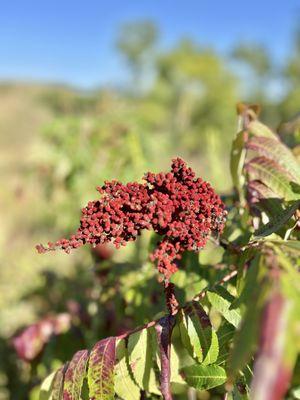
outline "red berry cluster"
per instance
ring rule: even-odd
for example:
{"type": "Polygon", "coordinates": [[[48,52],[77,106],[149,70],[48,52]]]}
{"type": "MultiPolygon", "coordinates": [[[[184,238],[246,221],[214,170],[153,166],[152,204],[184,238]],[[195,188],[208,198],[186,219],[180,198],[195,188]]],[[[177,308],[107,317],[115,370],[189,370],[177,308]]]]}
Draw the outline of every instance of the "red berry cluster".
{"type": "Polygon", "coordinates": [[[54,243],[48,243],[47,249],[42,245],[36,246],[39,253],[60,248],[68,252],[87,243],[95,245],[112,241],[117,248],[136,239],[143,229],[152,229],[163,238],[151,256],[152,260],[157,262],[158,269],[167,282],[173,273],[177,271],[176,260],[180,259],[182,254],[186,250],[198,251],[205,245],[208,237],[212,232],[219,233],[223,231],[226,214],[222,201],[208,183],[199,178],[195,178],[195,174],[182,159],[178,158],[173,160],[170,172],[156,174],[148,172],[143,179],[147,182],[142,184],[134,182],[124,185],[118,181],[106,182],[104,186],[96,189],[103,195],[100,199],[90,202],[82,211],[82,217],[78,231],[68,239],[62,239],[54,243]]]}

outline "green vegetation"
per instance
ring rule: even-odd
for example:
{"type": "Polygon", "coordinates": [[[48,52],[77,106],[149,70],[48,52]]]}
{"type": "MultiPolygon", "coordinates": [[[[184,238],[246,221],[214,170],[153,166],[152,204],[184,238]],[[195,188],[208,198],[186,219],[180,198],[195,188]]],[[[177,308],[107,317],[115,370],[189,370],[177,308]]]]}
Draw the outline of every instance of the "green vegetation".
{"type": "MultiPolygon", "coordinates": [[[[95,188],[106,180],[137,181],[145,171],[166,171],[173,156],[183,157],[203,179],[208,180],[225,201],[229,213],[224,235],[220,241],[212,241],[198,254],[184,254],[180,269],[172,278],[180,306],[194,300],[202,306],[212,326],[203,330],[195,311],[186,312],[184,307],[177,315],[172,335],[171,358],[172,367],[171,384],[175,399],[222,398],[226,388],[229,399],[246,399],[250,385],[255,394],[262,384],[261,362],[253,363],[254,353],[261,361],[265,348],[260,334],[269,330],[261,315],[272,314],[272,304],[276,305],[282,336],[278,337],[283,349],[280,362],[293,378],[286,399],[297,399],[299,388],[298,336],[299,312],[299,234],[297,222],[299,202],[299,79],[300,49],[297,37],[291,56],[280,71],[263,47],[253,44],[239,44],[228,57],[186,39],[165,52],[159,51],[159,34],[151,22],[125,27],[116,41],[132,77],[127,87],[84,93],[60,86],[5,84],[0,85],[0,182],[4,189],[0,201],[1,222],[0,259],[0,399],[38,399],[40,385],[44,378],[71,359],[78,350],[85,349],[91,351],[99,340],[117,336],[115,351],[117,361],[113,383],[109,388],[125,399],[139,398],[141,388],[144,398],[159,396],[159,350],[154,325],[130,335],[127,343],[119,336],[168,314],[155,269],[148,258],[157,238],[148,232],[119,252],[108,246],[92,249],[85,247],[68,256],[59,252],[40,256],[34,252],[34,244],[67,235],[74,231],[81,207],[95,197],[95,188]],[[241,122],[249,133],[249,138],[239,131],[236,136],[236,103],[242,98],[262,105],[261,119],[278,132],[278,137],[256,119],[257,108],[239,108],[241,122]],[[34,322],[17,353],[11,346],[11,337],[34,322]],[[281,82],[281,95],[272,95],[273,82],[281,82]],[[247,84],[237,68],[246,65],[247,84]],[[223,283],[222,278],[235,271],[231,279],[223,283]],[[130,370],[132,363],[137,363],[137,370],[130,370]],[[138,359],[140,347],[145,350],[138,359]],[[252,379],[253,371],[261,371],[252,379]]],[[[88,352],[76,355],[76,382],[67,382],[76,397],[82,386],[84,399],[95,371],[84,375],[88,352]]],[[[43,385],[42,398],[46,399],[53,381],[49,378],[43,385]]],[[[53,377],[59,392],[61,371],[53,377]]]]}

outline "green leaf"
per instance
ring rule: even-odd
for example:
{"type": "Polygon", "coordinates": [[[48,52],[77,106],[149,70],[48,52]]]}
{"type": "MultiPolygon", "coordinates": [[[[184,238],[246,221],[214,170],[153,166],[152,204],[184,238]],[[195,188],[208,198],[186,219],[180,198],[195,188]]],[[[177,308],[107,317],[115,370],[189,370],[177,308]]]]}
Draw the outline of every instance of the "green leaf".
{"type": "Polygon", "coordinates": [[[291,393],[294,399],[300,400],[300,386],[298,386],[294,388],[291,391],[291,393]]]}
{"type": "Polygon", "coordinates": [[[191,386],[199,390],[207,390],[221,385],[226,382],[227,377],[224,369],[219,366],[214,365],[210,365],[206,366],[199,364],[194,364],[194,365],[183,368],[182,373],[183,371],[183,376],[186,382],[191,386]]]}
{"type": "Polygon", "coordinates": [[[238,371],[242,370],[249,361],[253,355],[258,338],[258,329],[260,314],[260,310],[257,309],[256,305],[252,305],[254,306],[248,308],[241,324],[233,339],[233,345],[229,355],[228,362],[228,370],[229,376],[233,381],[238,371]]]}
{"type": "Polygon", "coordinates": [[[270,242],[275,244],[286,249],[286,251],[290,251],[291,253],[295,253],[296,255],[300,255],[300,241],[294,240],[270,240],[270,242]]]}
{"type": "Polygon", "coordinates": [[[128,400],[139,399],[140,395],[140,389],[131,376],[128,367],[127,359],[128,355],[125,341],[126,340],[122,339],[118,341],[116,348],[116,354],[115,377],[114,381],[115,387],[115,391],[118,396],[124,400],[128,400]]]}
{"type": "Polygon", "coordinates": [[[237,135],[232,144],[230,162],[230,167],[231,175],[234,187],[237,189],[241,203],[244,199],[244,195],[243,188],[245,181],[245,177],[243,173],[243,169],[246,155],[245,142],[244,137],[246,132],[242,131],[237,134],[237,135]]]}
{"type": "Polygon", "coordinates": [[[181,368],[180,361],[180,360],[176,351],[173,345],[171,345],[170,358],[171,373],[170,382],[172,383],[181,384],[185,384],[185,382],[179,372],[180,368],[181,368]]]}
{"type": "Polygon", "coordinates": [[[277,139],[268,137],[254,137],[247,141],[246,148],[257,152],[260,155],[272,160],[284,168],[291,176],[295,182],[300,182],[300,168],[299,164],[290,149],[277,139]]]}
{"type": "Polygon", "coordinates": [[[80,400],[81,396],[81,391],[84,379],[86,375],[86,368],[88,360],[88,350],[83,350],[77,352],[73,357],[69,364],[65,374],[63,396],[65,400],[80,400]]]}
{"type": "Polygon", "coordinates": [[[259,237],[265,237],[271,235],[271,234],[276,232],[284,226],[290,219],[294,214],[298,208],[300,204],[300,201],[298,200],[291,205],[280,213],[280,214],[275,217],[274,217],[265,225],[260,228],[256,231],[255,232],[255,239],[259,239],[259,237]]]}
{"type": "Polygon", "coordinates": [[[52,391],[51,395],[48,399],[55,400],[61,400],[63,397],[63,392],[64,378],[65,372],[68,366],[68,362],[56,371],[52,382],[52,391]]]}
{"type": "Polygon", "coordinates": [[[290,184],[291,180],[289,176],[285,170],[275,162],[265,157],[257,157],[250,160],[246,165],[246,169],[251,180],[259,180],[267,186],[271,188],[274,193],[279,197],[287,201],[298,200],[300,196],[294,193],[290,184]]]}
{"type": "Polygon", "coordinates": [[[269,284],[268,279],[264,279],[266,267],[264,258],[260,257],[258,264],[255,259],[253,264],[252,262],[250,269],[254,264],[254,266],[258,272],[253,274],[257,277],[259,272],[261,274],[260,278],[252,287],[251,297],[247,293],[247,303],[247,307],[241,323],[235,334],[229,356],[227,365],[229,377],[233,382],[238,372],[242,370],[250,360],[253,355],[258,342],[259,326],[262,310],[266,300],[269,289],[269,284]]]}
{"type": "Polygon", "coordinates": [[[197,360],[205,365],[211,364],[215,362],[218,356],[219,348],[217,335],[212,327],[208,316],[198,302],[193,302],[181,313],[181,320],[179,325],[182,342],[193,357],[197,358],[197,360]]]}
{"type": "MultiPolygon", "coordinates": [[[[173,343],[171,341],[170,358],[171,373],[170,380],[171,384],[179,384],[181,385],[185,383],[182,377],[179,372],[181,365],[181,360],[177,352],[173,343]]],[[[155,360],[157,364],[159,372],[161,369],[161,362],[158,345],[157,341],[156,334],[153,328],[150,328],[149,330],[151,334],[151,340],[153,351],[155,354],[155,360]]],[[[179,325],[175,325],[173,329],[172,336],[173,341],[173,336],[180,335],[179,329],[179,325]]]]}
{"type": "Polygon", "coordinates": [[[135,380],[141,389],[148,391],[152,393],[159,393],[157,387],[154,371],[152,367],[152,349],[151,344],[150,333],[147,329],[143,329],[130,335],[128,339],[128,346],[127,344],[129,365],[133,376],[135,380]]]}
{"type": "Polygon", "coordinates": [[[211,241],[208,241],[204,249],[202,249],[199,253],[199,262],[203,265],[215,265],[221,262],[225,251],[223,247],[217,245],[211,241]]]}
{"type": "Polygon", "coordinates": [[[219,355],[216,361],[217,365],[221,364],[227,360],[229,352],[229,348],[235,332],[235,328],[230,324],[226,322],[221,326],[217,332],[219,345],[219,355]]]}
{"type": "Polygon", "coordinates": [[[247,270],[246,274],[243,278],[242,288],[240,296],[233,301],[230,307],[230,309],[234,309],[238,307],[243,303],[246,304],[252,296],[253,294],[253,288],[260,284],[258,281],[259,272],[263,272],[264,271],[260,271],[260,257],[258,254],[251,262],[247,270]]]}
{"type": "Polygon", "coordinates": [[[231,310],[230,307],[234,299],[234,297],[228,292],[223,288],[220,287],[215,289],[220,293],[217,293],[212,291],[208,291],[207,294],[208,299],[212,306],[229,322],[234,326],[237,327],[241,320],[240,310],[236,309],[231,310]]]}
{"type": "Polygon", "coordinates": [[[39,400],[51,400],[52,398],[52,392],[54,380],[56,373],[56,371],[55,371],[45,378],[41,385],[40,389],[39,400]]]}
{"type": "Polygon", "coordinates": [[[277,137],[273,131],[268,127],[256,119],[252,121],[251,121],[249,125],[248,129],[250,133],[256,136],[273,138],[277,139],[277,137]]]}
{"type": "Polygon", "coordinates": [[[91,397],[95,400],[110,400],[114,398],[114,375],[115,353],[115,337],[111,337],[104,339],[97,343],[92,350],[89,358],[88,375],[88,381],[90,399],[91,397]]]}

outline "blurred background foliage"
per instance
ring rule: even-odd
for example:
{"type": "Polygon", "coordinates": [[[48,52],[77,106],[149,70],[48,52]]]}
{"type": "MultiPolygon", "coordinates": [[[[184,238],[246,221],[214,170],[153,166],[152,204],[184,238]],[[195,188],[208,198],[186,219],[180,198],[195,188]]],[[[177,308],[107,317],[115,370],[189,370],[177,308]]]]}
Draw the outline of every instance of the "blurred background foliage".
{"type": "MultiPolygon", "coordinates": [[[[131,77],[126,85],[85,92],[68,87],[37,84],[1,83],[0,88],[0,178],[1,186],[0,209],[1,216],[0,255],[0,399],[36,399],[38,382],[52,369],[69,358],[78,348],[90,347],[100,338],[119,333],[150,320],[164,309],[160,288],[155,277],[155,272],[147,257],[152,238],[146,234],[136,243],[116,252],[109,247],[98,248],[93,252],[84,248],[68,256],[60,253],[40,256],[34,250],[34,244],[66,236],[76,228],[80,209],[89,200],[97,197],[95,187],[105,180],[118,179],[122,181],[140,180],[144,172],[167,170],[172,156],[180,156],[187,160],[200,176],[210,181],[220,193],[229,196],[232,189],[229,171],[230,146],[236,129],[235,104],[240,100],[262,104],[262,119],[276,130],[287,144],[295,148],[299,143],[300,111],[300,31],[295,33],[293,51],[279,68],[264,46],[258,43],[237,43],[229,54],[220,54],[210,47],[196,43],[190,38],[184,38],[170,49],[163,51],[159,50],[160,31],[152,21],[138,21],[121,27],[115,44],[131,77]],[[46,348],[29,362],[22,361],[11,347],[11,338],[24,326],[62,313],[70,316],[70,327],[47,340],[46,348]]],[[[208,271],[200,266],[217,261],[202,262],[191,257],[187,271],[180,271],[176,279],[183,301],[206,285],[208,271]]],[[[207,257],[219,257],[212,248],[207,257]]]]}

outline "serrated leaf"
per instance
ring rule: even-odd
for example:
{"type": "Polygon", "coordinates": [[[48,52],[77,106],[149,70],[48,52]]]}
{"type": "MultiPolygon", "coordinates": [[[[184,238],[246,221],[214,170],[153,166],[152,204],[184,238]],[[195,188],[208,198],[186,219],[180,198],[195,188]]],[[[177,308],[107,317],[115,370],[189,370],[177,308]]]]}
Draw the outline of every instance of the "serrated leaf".
{"type": "Polygon", "coordinates": [[[118,396],[124,400],[134,400],[140,398],[140,389],[134,381],[130,374],[127,361],[128,355],[125,340],[121,338],[118,342],[116,349],[116,355],[115,376],[114,383],[115,387],[115,391],[118,396]]]}
{"type": "Polygon", "coordinates": [[[88,371],[88,381],[90,399],[91,397],[95,400],[110,400],[114,398],[114,375],[115,353],[115,337],[110,337],[100,341],[95,345],[90,354],[89,360],[88,371]]]}
{"type": "Polygon", "coordinates": [[[274,161],[278,164],[283,167],[295,182],[300,182],[300,167],[292,152],[281,142],[277,139],[268,137],[254,137],[248,140],[246,145],[247,149],[250,149],[257,152],[258,154],[274,161]]]}
{"type": "Polygon", "coordinates": [[[269,199],[269,198],[273,199],[276,197],[276,193],[272,191],[272,188],[270,188],[261,182],[257,180],[250,180],[247,185],[247,189],[249,194],[254,198],[258,200],[265,199],[269,199]]]}
{"type": "Polygon", "coordinates": [[[235,309],[231,310],[230,307],[234,299],[225,289],[221,287],[215,290],[221,291],[222,295],[214,291],[208,291],[207,294],[208,299],[212,306],[229,322],[234,326],[237,327],[241,320],[241,316],[239,310],[235,309]]]}
{"type": "Polygon", "coordinates": [[[88,360],[89,355],[87,350],[83,350],[77,352],[73,357],[69,364],[65,374],[63,396],[63,400],[80,400],[81,396],[81,391],[84,379],[86,375],[86,368],[88,360]]]}
{"type": "Polygon", "coordinates": [[[265,157],[255,157],[249,161],[246,165],[246,169],[248,173],[250,180],[258,180],[267,186],[271,188],[274,193],[279,197],[287,201],[290,201],[299,199],[299,195],[295,194],[292,189],[291,180],[289,176],[285,170],[275,162],[265,157]]]}
{"type": "Polygon", "coordinates": [[[50,399],[53,400],[59,400],[63,399],[63,392],[64,378],[65,372],[68,366],[68,363],[67,363],[57,370],[54,377],[52,387],[52,393],[50,399]]]}
{"type": "Polygon", "coordinates": [[[152,364],[152,349],[150,336],[150,332],[146,329],[143,329],[130,335],[128,339],[128,346],[127,344],[129,365],[133,376],[136,382],[141,389],[148,391],[152,393],[158,393],[154,370],[153,371],[152,364]]]}
{"type": "Polygon", "coordinates": [[[230,324],[226,322],[221,326],[217,332],[219,345],[219,354],[217,359],[216,362],[218,365],[226,361],[228,357],[230,344],[233,338],[235,332],[235,328],[230,324]]]}
{"type": "Polygon", "coordinates": [[[208,316],[200,304],[196,302],[192,302],[184,311],[182,311],[180,324],[179,326],[182,340],[190,354],[205,365],[211,364],[215,362],[218,356],[219,349],[218,340],[216,333],[212,327],[208,316]]]}
{"type": "Polygon", "coordinates": [[[300,201],[298,200],[288,207],[275,217],[272,218],[268,223],[257,230],[256,229],[255,234],[256,238],[269,236],[270,235],[276,232],[284,226],[290,219],[294,214],[298,208],[300,204],[300,201]]]}
{"type": "Polygon", "coordinates": [[[210,365],[206,366],[199,364],[194,364],[194,365],[186,367],[182,369],[184,379],[189,385],[199,390],[207,390],[221,385],[226,382],[227,377],[225,371],[222,367],[214,365],[210,365]]]}
{"type": "Polygon", "coordinates": [[[256,136],[266,137],[275,138],[277,139],[277,137],[275,133],[268,127],[260,122],[260,121],[256,119],[250,122],[248,129],[250,133],[256,136]]]}

